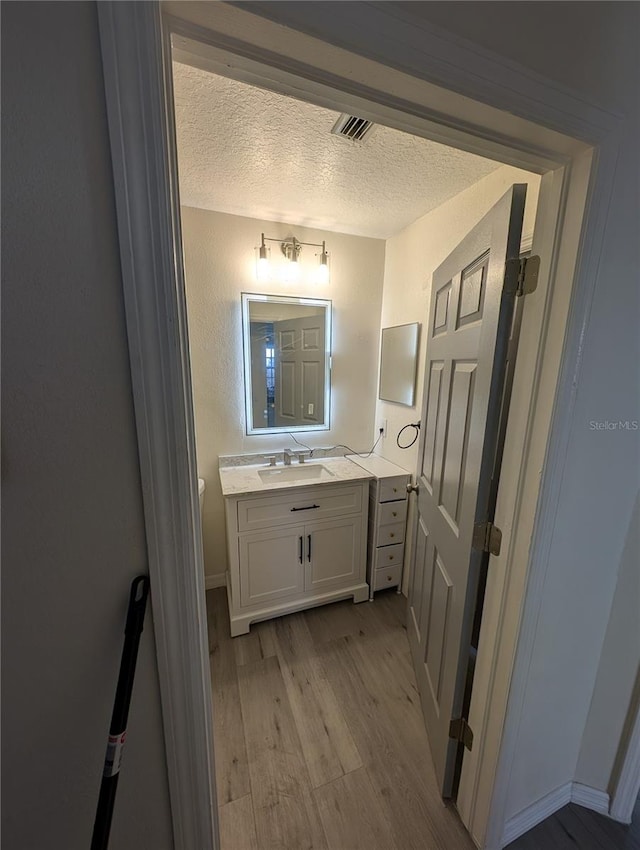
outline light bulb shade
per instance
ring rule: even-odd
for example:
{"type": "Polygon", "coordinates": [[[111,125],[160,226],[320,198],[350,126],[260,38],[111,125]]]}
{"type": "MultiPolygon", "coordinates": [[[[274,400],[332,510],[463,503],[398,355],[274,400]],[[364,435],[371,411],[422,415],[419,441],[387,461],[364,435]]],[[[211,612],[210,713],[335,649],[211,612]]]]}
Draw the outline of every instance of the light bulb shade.
{"type": "Polygon", "coordinates": [[[318,284],[327,284],[330,279],[330,273],[328,264],[324,263],[324,264],[321,263],[317,269],[316,276],[318,284]]]}
{"type": "Polygon", "coordinates": [[[292,283],[297,281],[299,277],[300,273],[300,265],[296,259],[292,259],[284,265],[284,272],[285,282],[292,283]]]}
{"type": "Polygon", "coordinates": [[[257,249],[256,270],[256,277],[259,282],[265,282],[269,280],[271,275],[269,253],[269,249],[266,247],[263,233],[261,244],[257,249]]]}
{"type": "Polygon", "coordinates": [[[324,284],[328,283],[330,278],[329,263],[329,256],[326,250],[325,242],[323,240],[321,252],[317,255],[319,258],[319,265],[316,271],[315,278],[317,283],[324,284]]]}
{"type": "Polygon", "coordinates": [[[256,272],[257,280],[261,282],[265,282],[269,280],[270,274],[270,266],[268,258],[259,258],[257,264],[256,272]]]}

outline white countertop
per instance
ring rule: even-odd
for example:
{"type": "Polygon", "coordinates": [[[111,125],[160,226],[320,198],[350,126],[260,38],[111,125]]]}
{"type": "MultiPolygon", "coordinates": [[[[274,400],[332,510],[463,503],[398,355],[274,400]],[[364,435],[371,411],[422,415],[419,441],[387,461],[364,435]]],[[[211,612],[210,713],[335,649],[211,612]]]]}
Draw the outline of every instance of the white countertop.
{"type": "Polygon", "coordinates": [[[355,463],[359,465],[373,476],[378,479],[410,475],[411,473],[399,466],[377,455],[372,455],[367,458],[363,458],[356,456],[349,458],[355,463]]]}
{"type": "Polygon", "coordinates": [[[316,460],[308,460],[302,465],[294,462],[290,467],[281,466],[271,467],[267,464],[220,467],[219,472],[223,496],[226,497],[295,489],[303,487],[331,485],[351,481],[359,481],[371,479],[374,474],[348,458],[324,458],[316,460]],[[301,472],[317,466],[324,467],[327,471],[322,477],[308,478],[287,481],[280,479],[280,475],[286,476],[288,470],[301,472]],[[264,481],[259,473],[266,470],[273,470],[276,474],[264,481]]]}

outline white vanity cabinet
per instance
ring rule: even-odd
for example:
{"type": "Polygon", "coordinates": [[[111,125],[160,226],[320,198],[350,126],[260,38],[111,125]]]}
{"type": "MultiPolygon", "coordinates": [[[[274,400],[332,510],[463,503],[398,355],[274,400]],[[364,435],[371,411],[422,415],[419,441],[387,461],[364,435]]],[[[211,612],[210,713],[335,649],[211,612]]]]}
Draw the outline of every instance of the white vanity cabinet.
{"type": "Polygon", "coordinates": [[[370,589],[370,599],[373,599],[374,592],[385,588],[397,587],[399,592],[402,581],[408,501],[407,496],[407,485],[411,479],[410,474],[394,464],[376,455],[366,459],[357,458],[356,462],[375,477],[370,483],[369,497],[370,501],[369,512],[367,577],[370,589]]]}
{"type": "Polygon", "coordinates": [[[268,493],[227,496],[225,500],[229,564],[228,589],[231,629],[232,636],[247,633],[253,622],[351,596],[358,602],[367,599],[366,567],[368,480],[316,486],[300,487],[268,493]]]}

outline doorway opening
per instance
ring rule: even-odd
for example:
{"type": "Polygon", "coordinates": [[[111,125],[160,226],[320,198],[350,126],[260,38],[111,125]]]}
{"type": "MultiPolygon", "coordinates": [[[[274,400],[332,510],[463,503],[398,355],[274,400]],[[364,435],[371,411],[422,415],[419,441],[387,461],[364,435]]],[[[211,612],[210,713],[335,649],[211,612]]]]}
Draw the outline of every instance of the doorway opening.
{"type": "MultiPolygon", "coordinates": [[[[273,80],[292,93],[310,89],[318,99],[351,114],[362,113],[363,104],[374,120],[543,174],[535,251],[542,259],[540,282],[520,346],[527,356],[520,358],[507,437],[504,468],[514,472],[502,478],[496,513],[504,529],[503,554],[490,574],[484,608],[486,640],[481,644],[471,709],[482,745],[466,757],[456,806],[478,846],[499,846],[504,825],[510,760],[513,756],[525,670],[532,647],[531,625],[541,593],[546,554],[538,538],[551,523],[560,477],[554,460],[565,452],[573,365],[594,285],[603,220],[591,215],[582,223],[587,201],[596,208],[607,201],[617,148],[607,116],[590,110],[590,132],[576,133],[574,114],[581,114],[582,104],[557,97],[551,89],[536,98],[517,80],[517,109],[505,94],[499,74],[486,74],[502,110],[491,107],[473,82],[475,57],[455,46],[463,96],[378,62],[373,62],[289,30],[284,40],[279,27],[268,22],[246,27],[252,15],[225,5],[168,4],[162,21],[154,7],[104,6],[100,16],[134,389],[152,580],[155,590],[154,618],[166,736],[169,778],[177,846],[217,847],[210,791],[213,779],[210,757],[211,726],[206,667],[206,642],[195,462],[182,282],[180,224],[170,95],[170,39],[194,39],[219,52],[213,64],[264,80],[273,80]],[[586,258],[577,266],[579,245],[590,246],[586,258]],[[549,441],[549,463],[541,486],[540,475],[549,441]],[[592,169],[594,145],[599,146],[598,169],[592,169]],[[557,104],[553,119],[545,112],[547,103],[557,104]],[[575,301],[570,287],[578,267],[575,301]]],[[[423,50],[423,69],[433,66],[431,53],[423,50]]]]}
{"type": "MultiPolygon", "coordinates": [[[[333,353],[331,431],[298,435],[308,449],[323,452],[338,444],[365,453],[376,443],[378,420],[393,423],[386,441],[378,442],[377,454],[414,474],[419,461],[417,445],[403,454],[394,437],[401,427],[422,417],[426,344],[430,333],[431,273],[514,183],[525,183],[528,194],[518,252],[530,251],[541,176],[371,121],[364,142],[338,138],[331,132],[342,117],[338,110],[281,92],[281,86],[249,83],[243,73],[225,77],[201,44],[177,38],[172,64],[187,309],[189,328],[198,475],[207,482],[203,531],[211,645],[226,658],[212,667],[214,703],[229,735],[229,695],[222,699],[215,689],[240,681],[235,716],[245,720],[219,748],[217,772],[222,833],[234,806],[249,793],[257,833],[266,830],[260,796],[251,795],[252,784],[230,765],[247,761],[249,777],[261,758],[249,719],[256,711],[245,702],[270,686],[254,689],[247,677],[259,660],[267,668],[276,658],[285,681],[300,674],[300,660],[289,648],[292,628],[307,649],[314,675],[326,678],[325,691],[341,687],[340,660],[328,661],[326,641],[313,642],[318,620],[336,623],[336,638],[369,633],[363,614],[337,603],[338,611],[291,615],[293,624],[258,624],[247,637],[235,637],[233,649],[221,629],[221,599],[227,591],[225,552],[229,545],[224,500],[217,481],[221,455],[257,462],[282,450],[292,439],[281,430],[275,435],[254,430],[256,406],[270,424],[268,403],[254,401],[251,427],[242,421],[242,406],[240,302],[250,290],[268,297],[329,297],[336,317],[333,353]],[[383,325],[422,323],[418,395],[413,407],[401,407],[377,399],[379,340],[383,325]],[[310,275],[293,283],[287,275],[259,276],[265,233],[306,243],[328,245],[331,253],[331,278],[320,286],[310,275]],[[316,668],[317,656],[325,653],[325,667],[316,668]]],[[[468,667],[464,709],[468,718],[486,582],[487,560],[483,559],[477,584],[474,628],[462,661],[450,654],[445,663],[468,667]]],[[[264,342],[259,369],[252,362],[251,375],[264,372],[273,358],[273,321],[267,328],[268,313],[260,313],[245,334],[245,362],[258,337],[264,342]]],[[[309,712],[298,712],[297,695],[290,710],[301,741],[303,755],[311,748],[332,764],[336,746],[328,732],[323,742],[310,742],[309,712]]],[[[482,311],[488,254],[483,247],[482,257],[469,265],[469,280],[480,269],[477,312],[461,310],[461,324],[474,325],[482,311]]],[[[360,752],[350,770],[338,761],[334,773],[321,772],[322,784],[353,782],[352,772],[362,769],[366,755],[360,752]]],[[[456,798],[466,749],[459,745],[454,785],[430,781],[429,794],[456,798]]],[[[524,302],[521,298],[514,316],[506,387],[510,393],[524,302]]],[[[348,727],[353,705],[331,697],[331,711],[342,718],[340,735],[354,747],[348,727]]],[[[397,623],[392,617],[389,636],[401,665],[409,659],[409,644],[396,636],[397,623]]],[[[410,532],[403,550],[405,592],[411,587],[413,551],[410,532]]],[[[499,429],[502,444],[507,429],[508,398],[499,429]]],[[[372,761],[372,800],[376,793],[377,768],[372,761]]],[[[491,499],[493,509],[499,480],[495,474],[491,499]]],[[[314,756],[308,765],[314,787],[314,756]]],[[[424,740],[423,760],[431,762],[424,740]]],[[[415,506],[412,502],[410,523],[415,523],[415,506]]],[[[386,805],[382,796],[371,807],[386,805]]],[[[406,692],[409,703],[420,696],[406,692]]]]}

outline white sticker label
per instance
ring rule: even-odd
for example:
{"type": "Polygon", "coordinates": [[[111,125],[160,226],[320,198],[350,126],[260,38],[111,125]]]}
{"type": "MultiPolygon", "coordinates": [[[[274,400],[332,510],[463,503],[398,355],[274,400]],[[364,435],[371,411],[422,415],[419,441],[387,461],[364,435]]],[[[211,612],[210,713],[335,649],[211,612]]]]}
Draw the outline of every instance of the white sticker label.
{"type": "Polygon", "coordinates": [[[126,730],[118,735],[109,735],[103,775],[105,777],[111,777],[115,775],[119,772],[122,760],[122,757],[126,735],[126,730]]]}

